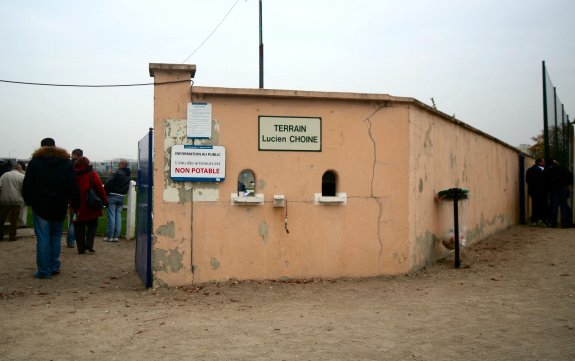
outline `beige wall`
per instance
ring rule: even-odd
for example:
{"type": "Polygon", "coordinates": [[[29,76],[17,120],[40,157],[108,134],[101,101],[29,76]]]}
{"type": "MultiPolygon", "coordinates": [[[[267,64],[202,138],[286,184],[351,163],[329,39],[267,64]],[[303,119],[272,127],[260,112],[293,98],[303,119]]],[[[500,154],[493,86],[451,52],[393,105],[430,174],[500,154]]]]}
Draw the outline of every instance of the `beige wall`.
{"type": "Polygon", "coordinates": [[[519,152],[467,126],[443,118],[420,107],[413,107],[411,121],[410,160],[412,172],[410,176],[410,216],[412,221],[413,263],[415,268],[442,256],[445,252],[436,238],[444,236],[446,215],[453,224],[452,204],[434,201],[432,196],[440,190],[456,187],[470,190],[470,198],[463,206],[467,208],[466,225],[466,237],[468,245],[511,225],[519,222],[519,152]]]}
{"type": "MultiPolygon", "coordinates": [[[[447,223],[444,219],[446,205],[433,200],[437,191],[455,186],[471,189],[467,221],[468,241],[473,242],[518,221],[518,160],[517,151],[410,98],[401,98],[384,95],[190,87],[188,83],[155,86],[154,131],[154,240],[153,263],[155,285],[174,286],[226,279],[278,279],[360,277],[409,272],[448,254],[440,241],[447,223]],[[213,135],[210,141],[195,141],[196,145],[203,144],[220,145],[226,148],[226,180],[220,183],[173,182],[170,178],[170,151],[173,144],[193,144],[186,137],[186,106],[189,101],[211,103],[213,135]],[[318,117],[322,119],[322,152],[258,151],[258,119],[259,115],[318,117]],[[257,191],[266,199],[262,205],[238,205],[231,202],[231,194],[236,192],[238,174],[244,169],[251,169],[256,175],[257,191]],[[329,169],[338,175],[337,191],[347,195],[345,204],[316,204],[314,194],[321,193],[321,176],[329,169]],[[273,195],[284,195],[287,199],[288,234],[283,224],[287,209],[272,207],[273,195]]],[[[167,65],[151,64],[151,72],[157,83],[193,76],[196,67],[173,70],[167,65]]]]}

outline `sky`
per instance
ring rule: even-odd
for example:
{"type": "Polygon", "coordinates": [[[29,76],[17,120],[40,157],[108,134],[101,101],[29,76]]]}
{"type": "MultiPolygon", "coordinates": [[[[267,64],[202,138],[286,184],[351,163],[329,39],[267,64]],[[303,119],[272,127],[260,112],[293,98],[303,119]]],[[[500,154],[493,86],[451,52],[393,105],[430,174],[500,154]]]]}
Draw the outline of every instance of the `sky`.
{"type": "MultiPolygon", "coordinates": [[[[276,89],[387,94],[414,98],[437,109],[511,145],[530,144],[543,127],[542,60],[546,63],[547,70],[571,121],[575,118],[575,0],[367,0],[355,1],[331,0],[263,0],[264,88],[276,89]]],[[[195,64],[197,68],[194,84],[198,86],[259,88],[259,0],[109,0],[89,1],[1,0],[0,5],[0,80],[62,84],[107,85],[152,83],[148,63],[195,64]]],[[[82,148],[92,162],[120,158],[136,159],[138,142],[153,125],[153,86],[90,88],[34,86],[0,82],[0,157],[28,159],[44,137],[53,137],[58,145],[67,149],[82,148]]]]}

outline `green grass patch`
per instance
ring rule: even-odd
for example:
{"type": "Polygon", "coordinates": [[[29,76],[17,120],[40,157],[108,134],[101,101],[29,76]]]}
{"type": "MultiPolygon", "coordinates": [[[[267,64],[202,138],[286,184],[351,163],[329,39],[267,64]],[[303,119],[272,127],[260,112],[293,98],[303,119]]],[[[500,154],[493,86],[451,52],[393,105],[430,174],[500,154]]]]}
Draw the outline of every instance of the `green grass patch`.
{"type": "MultiPolygon", "coordinates": [[[[106,236],[107,228],[107,207],[102,210],[103,215],[98,218],[98,224],[96,234],[98,236],[106,236]]],[[[121,236],[125,237],[126,233],[127,211],[125,207],[122,212],[122,227],[121,236]]],[[[33,227],[32,207],[27,207],[27,223],[26,221],[28,227],[33,227]]],[[[68,215],[64,223],[64,232],[67,232],[68,228],[68,215]]],[[[125,197],[125,205],[127,202],[127,197],[125,197]]]]}

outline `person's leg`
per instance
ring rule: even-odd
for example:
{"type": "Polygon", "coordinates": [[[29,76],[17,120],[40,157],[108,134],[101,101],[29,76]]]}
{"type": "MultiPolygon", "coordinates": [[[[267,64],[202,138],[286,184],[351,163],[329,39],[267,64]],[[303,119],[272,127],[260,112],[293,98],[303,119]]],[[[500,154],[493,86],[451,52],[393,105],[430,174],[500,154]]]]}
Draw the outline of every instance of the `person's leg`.
{"type": "Polygon", "coordinates": [[[119,237],[121,233],[122,227],[122,219],[123,201],[123,197],[118,197],[116,201],[116,205],[115,220],[114,238],[116,241],[119,237]]]}
{"type": "Polygon", "coordinates": [[[107,215],[107,229],[106,240],[112,240],[114,235],[115,223],[115,208],[116,208],[115,204],[112,199],[113,196],[110,196],[108,200],[107,215]]]}
{"type": "Polygon", "coordinates": [[[563,228],[567,228],[571,226],[571,222],[568,218],[568,206],[567,201],[569,194],[568,188],[564,188],[559,191],[559,200],[560,214],[561,224],[563,228]]]}
{"type": "Polygon", "coordinates": [[[9,241],[16,241],[16,238],[18,223],[20,212],[20,206],[18,205],[13,205],[15,206],[10,206],[10,220],[9,237],[9,241]]]}
{"type": "Polygon", "coordinates": [[[60,268],[61,264],[60,260],[62,236],[63,234],[63,221],[50,221],[50,262],[51,274],[56,274],[60,273],[60,268]]]}
{"type": "Polygon", "coordinates": [[[8,216],[9,211],[9,207],[7,206],[0,206],[0,241],[3,240],[4,232],[4,225],[8,216]]]}
{"type": "Polygon", "coordinates": [[[20,227],[26,227],[27,221],[27,208],[29,208],[25,205],[23,206],[21,206],[20,218],[19,223],[20,227]]]}
{"type": "Polygon", "coordinates": [[[98,221],[96,218],[95,220],[91,220],[86,222],[87,229],[86,234],[86,249],[90,251],[90,252],[94,252],[94,241],[96,233],[98,221]]]}
{"type": "Polygon", "coordinates": [[[48,221],[43,219],[34,212],[33,213],[33,217],[34,229],[37,241],[36,248],[36,255],[37,271],[34,277],[41,278],[50,278],[51,274],[50,257],[50,225],[48,221]]]}
{"type": "Polygon", "coordinates": [[[75,244],[75,235],[73,222],[71,222],[71,218],[72,218],[70,214],[68,214],[68,226],[67,243],[67,247],[70,248],[74,248],[75,244]]]}
{"type": "Polygon", "coordinates": [[[537,209],[536,198],[534,195],[530,194],[529,196],[531,201],[531,213],[530,220],[532,224],[536,223],[536,215],[537,209]]]}
{"type": "Polygon", "coordinates": [[[557,191],[551,191],[550,194],[550,203],[549,218],[550,226],[554,228],[557,226],[558,211],[559,205],[559,192],[557,191]]]}
{"type": "Polygon", "coordinates": [[[77,221],[74,224],[76,242],[78,253],[81,254],[85,253],[86,247],[86,239],[85,222],[81,222],[77,221]]]}
{"type": "Polygon", "coordinates": [[[535,194],[532,199],[533,204],[533,208],[532,221],[534,223],[540,221],[547,223],[547,216],[546,211],[547,207],[546,205],[547,199],[547,195],[545,192],[541,192],[535,194]]]}

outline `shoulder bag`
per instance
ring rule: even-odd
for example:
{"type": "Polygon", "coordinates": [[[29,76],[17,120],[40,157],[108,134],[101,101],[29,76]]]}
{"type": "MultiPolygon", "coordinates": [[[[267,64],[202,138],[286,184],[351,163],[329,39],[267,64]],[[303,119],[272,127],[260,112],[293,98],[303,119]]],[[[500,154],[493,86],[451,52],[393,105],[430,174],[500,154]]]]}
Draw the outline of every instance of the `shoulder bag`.
{"type": "Polygon", "coordinates": [[[90,187],[88,190],[86,194],[86,204],[88,208],[93,209],[99,209],[103,208],[104,203],[103,201],[98,194],[99,193],[95,190],[92,177],[94,176],[91,172],[89,176],[90,178],[90,187]]]}

